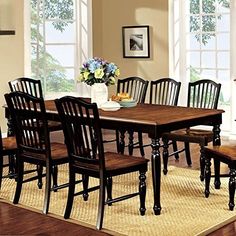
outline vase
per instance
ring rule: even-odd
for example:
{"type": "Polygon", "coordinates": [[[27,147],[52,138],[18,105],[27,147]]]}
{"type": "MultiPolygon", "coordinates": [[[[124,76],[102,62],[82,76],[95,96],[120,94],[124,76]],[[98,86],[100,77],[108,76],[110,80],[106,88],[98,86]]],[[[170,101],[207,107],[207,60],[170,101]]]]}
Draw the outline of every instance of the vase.
{"type": "Polygon", "coordinates": [[[91,102],[93,103],[97,103],[98,108],[100,108],[103,103],[107,102],[108,98],[108,89],[106,84],[104,83],[96,83],[91,86],[91,102]]]}

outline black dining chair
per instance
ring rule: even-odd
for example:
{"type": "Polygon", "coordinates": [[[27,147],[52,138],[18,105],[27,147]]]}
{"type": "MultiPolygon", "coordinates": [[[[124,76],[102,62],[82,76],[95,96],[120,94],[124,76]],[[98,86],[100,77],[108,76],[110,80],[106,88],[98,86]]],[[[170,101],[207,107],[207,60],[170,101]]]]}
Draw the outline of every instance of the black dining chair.
{"type": "Polygon", "coordinates": [[[55,101],[58,112],[61,119],[69,156],[69,189],[66,208],[64,216],[65,219],[69,219],[73,203],[74,197],[81,194],[85,197],[84,200],[88,200],[88,193],[95,190],[99,189],[97,224],[96,225],[97,229],[102,229],[104,210],[105,205],[110,205],[113,203],[133,197],[138,195],[140,198],[140,214],[144,215],[146,210],[145,206],[146,184],[145,183],[148,159],[120,154],[113,152],[105,152],[104,147],[99,115],[97,105],[96,103],[89,103],[80,98],[71,97],[67,96],[60,99],[56,99],[55,101]],[[111,181],[113,176],[123,175],[132,172],[139,172],[139,177],[137,177],[137,182],[139,182],[138,192],[133,193],[114,198],[112,198],[112,185],[111,181]],[[83,191],[75,193],[75,177],[77,173],[83,175],[83,191]],[[90,176],[99,179],[99,186],[88,187],[88,181],[90,176]],[[106,187],[108,195],[107,200],[105,200],[105,191],[106,187]]]}
{"type": "MultiPolygon", "coordinates": [[[[204,179],[205,157],[204,150],[204,146],[208,145],[208,143],[213,141],[213,134],[212,130],[203,129],[192,127],[194,128],[189,128],[175,131],[162,134],[162,139],[164,143],[163,156],[163,165],[164,163],[163,171],[166,175],[168,170],[167,171],[168,158],[174,154],[177,155],[181,152],[185,151],[186,159],[189,166],[192,164],[190,152],[190,143],[198,143],[200,146],[200,178],[202,182],[204,179]],[[168,146],[169,140],[177,142],[184,142],[184,148],[179,150],[178,149],[174,150],[174,153],[169,154],[168,150],[168,146]]],[[[220,92],[221,84],[215,82],[211,80],[204,79],[193,82],[189,82],[188,89],[187,107],[196,108],[213,109],[217,109],[220,92]]]]}
{"type": "MultiPolygon", "coordinates": [[[[25,77],[21,77],[14,80],[8,82],[10,89],[11,92],[18,91],[23,92],[32,96],[39,98],[43,98],[43,92],[41,82],[42,81],[34,79],[25,77]]],[[[48,126],[49,132],[58,131],[62,130],[61,122],[58,121],[48,120],[48,126]]],[[[53,172],[55,176],[54,177],[54,186],[56,190],[57,182],[57,167],[54,168],[56,168],[54,172],[53,172]]],[[[38,173],[39,171],[39,176],[41,176],[42,172],[43,171],[42,166],[38,166],[37,169],[38,173]]],[[[40,178],[38,181],[38,187],[41,188],[42,188],[42,181],[40,178]]]]}
{"type": "MultiPolygon", "coordinates": [[[[178,102],[179,95],[181,84],[181,82],[177,82],[177,81],[171,78],[162,78],[154,81],[150,81],[150,91],[149,104],[164,105],[176,106],[178,102]]],[[[143,136],[141,132],[138,132],[138,142],[135,142],[129,149],[129,154],[132,155],[134,147],[135,148],[139,148],[140,150],[141,155],[143,156],[145,155],[144,151],[144,147],[151,146],[151,144],[143,144],[143,136]]],[[[177,147],[177,145],[175,141],[174,141],[170,143],[172,143],[175,150],[177,147]]],[[[175,158],[178,158],[177,154],[175,158]]]]}
{"type": "MultiPolygon", "coordinates": [[[[130,97],[138,103],[144,103],[148,86],[149,81],[143,79],[139,77],[128,77],[124,79],[118,79],[117,84],[117,94],[120,93],[128,93],[130,97]]],[[[120,153],[124,153],[125,145],[125,130],[119,129],[121,130],[116,130],[116,137],[117,151],[120,153]]],[[[133,134],[134,132],[130,130],[129,133],[129,142],[128,147],[130,155],[132,153],[133,145],[133,134]]],[[[144,153],[144,150],[141,151],[144,153]]]]}
{"type": "Polygon", "coordinates": [[[11,116],[16,136],[17,148],[17,182],[15,194],[13,202],[14,204],[18,204],[21,194],[22,184],[31,181],[39,179],[46,176],[45,191],[43,209],[43,213],[47,214],[49,209],[50,193],[53,190],[69,186],[66,184],[60,185],[56,187],[51,187],[51,176],[57,176],[52,174],[56,169],[53,167],[69,162],[67,149],[65,144],[50,141],[47,117],[43,98],[39,98],[22,92],[12,92],[5,95],[6,102],[11,116]],[[29,163],[33,165],[46,167],[46,174],[42,174],[22,179],[27,172],[24,171],[24,163],[29,163]]]}

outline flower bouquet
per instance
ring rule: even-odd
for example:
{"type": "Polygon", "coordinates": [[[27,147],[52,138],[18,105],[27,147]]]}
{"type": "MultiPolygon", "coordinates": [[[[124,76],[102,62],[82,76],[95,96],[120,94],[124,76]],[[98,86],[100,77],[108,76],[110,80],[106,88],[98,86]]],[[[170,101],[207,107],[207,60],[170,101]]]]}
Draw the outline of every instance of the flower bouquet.
{"type": "Polygon", "coordinates": [[[107,86],[115,84],[115,77],[119,76],[120,75],[120,71],[118,67],[114,63],[110,63],[105,60],[101,58],[95,57],[93,58],[88,59],[88,61],[84,62],[81,68],[80,69],[80,74],[78,80],[78,81],[83,82],[91,86],[95,84],[96,83],[105,83],[107,86]]]}

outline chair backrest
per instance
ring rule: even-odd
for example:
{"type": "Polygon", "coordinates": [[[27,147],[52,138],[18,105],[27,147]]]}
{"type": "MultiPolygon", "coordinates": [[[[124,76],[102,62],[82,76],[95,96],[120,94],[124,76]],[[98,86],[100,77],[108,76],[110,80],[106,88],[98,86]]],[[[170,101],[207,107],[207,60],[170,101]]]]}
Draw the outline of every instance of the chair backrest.
{"type": "Polygon", "coordinates": [[[29,78],[21,77],[23,78],[18,78],[12,81],[9,81],[8,83],[11,91],[20,91],[42,99],[43,95],[41,82],[42,81],[29,78]]]}
{"type": "Polygon", "coordinates": [[[200,80],[193,82],[189,82],[188,91],[188,101],[187,106],[189,107],[200,108],[217,109],[220,92],[221,86],[221,84],[207,79],[202,79],[204,80],[200,80]]]}
{"type": "Polygon", "coordinates": [[[153,81],[151,81],[150,88],[150,101],[149,99],[150,104],[167,105],[177,105],[178,101],[181,84],[181,82],[178,82],[173,79],[169,78],[163,78],[153,81]]]}
{"type": "Polygon", "coordinates": [[[30,95],[23,92],[13,92],[4,95],[12,120],[16,136],[17,146],[20,154],[29,152],[37,154],[46,154],[50,159],[50,144],[48,126],[46,115],[45,106],[43,98],[38,98],[30,95]]]}
{"type": "Polygon", "coordinates": [[[127,77],[129,78],[122,79],[118,79],[117,88],[117,93],[126,92],[124,93],[129,93],[130,96],[139,103],[144,103],[147,90],[148,84],[149,81],[143,79],[139,77],[127,77]]]}
{"type": "Polygon", "coordinates": [[[65,140],[68,150],[69,160],[72,164],[77,161],[86,164],[92,164],[100,166],[100,173],[105,169],[104,158],[104,150],[99,115],[97,105],[94,103],[89,103],[80,98],[70,97],[72,96],[67,96],[55,100],[56,106],[62,123],[65,140]]]}

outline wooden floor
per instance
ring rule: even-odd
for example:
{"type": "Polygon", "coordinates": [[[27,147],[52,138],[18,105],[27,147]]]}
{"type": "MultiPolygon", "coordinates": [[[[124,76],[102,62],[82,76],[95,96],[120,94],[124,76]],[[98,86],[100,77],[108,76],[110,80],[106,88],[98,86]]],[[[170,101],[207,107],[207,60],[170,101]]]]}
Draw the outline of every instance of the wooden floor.
{"type": "MultiPolygon", "coordinates": [[[[71,223],[67,221],[63,220],[63,218],[59,219],[46,215],[36,212],[31,211],[6,203],[0,201],[0,235],[33,235],[37,234],[46,235],[92,235],[96,236],[109,235],[107,232],[99,231],[76,224],[71,223]]],[[[208,235],[213,236],[236,236],[236,221],[235,221],[214,232],[208,235]]],[[[198,145],[191,145],[192,163],[192,169],[199,169],[199,149],[198,145]]],[[[172,156],[168,163],[179,167],[188,168],[183,154],[180,155],[180,160],[176,161],[172,156]]],[[[105,150],[114,150],[114,143],[110,143],[105,145],[105,150]]],[[[150,147],[145,148],[146,157],[150,156],[150,147]]],[[[104,139],[109,140],[110,139],[110,135],[106,134],[104,139]]],[[[220,168],[225,172],[228,170],[224,166],[220,168]]],[[[149,139],[145,137],[143,142],[148,143],[149,139]]],[[[139,155],[138,149],[134,154],[139,155]]]]}
{"type": "Polygon", "coordinates": [[[34,235],[38,234],[43,235],[79,235],[88,236],[92,235],[97,236],[104,236],[109,234],[93,229],[88,228],[84,226],[82,226],[68,222],[62,219],[58,219],[41,213],[36,212],[21,208],[4,202],[0,202],[0,235],[34,235]]]}

